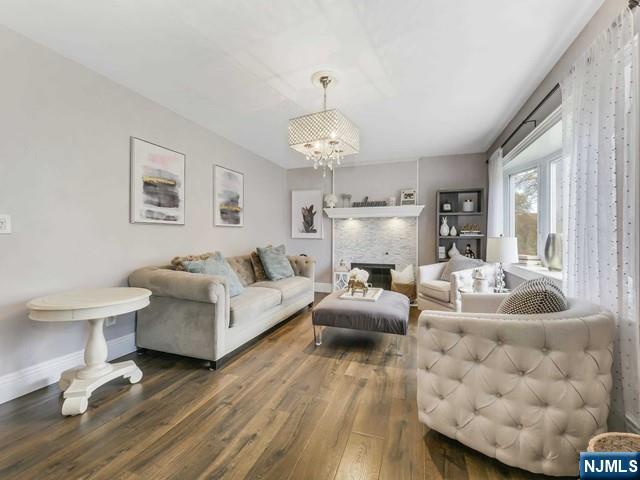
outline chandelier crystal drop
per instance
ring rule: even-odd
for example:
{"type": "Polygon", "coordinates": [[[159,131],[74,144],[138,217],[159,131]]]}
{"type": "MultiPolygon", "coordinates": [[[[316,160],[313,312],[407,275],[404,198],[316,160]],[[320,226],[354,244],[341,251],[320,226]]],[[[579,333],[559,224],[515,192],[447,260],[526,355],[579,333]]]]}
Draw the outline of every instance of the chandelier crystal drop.
{"type": "Polygon", "coordinates": [[[340,165],[345,156],[359,152],[359,129],[345,117],[342,113],[335,109],[326,110],[326,101],[327,87],[336,80],[329,72],[317,72],[312,78],[313,83],[321,85],[324,93],[323,111],[310,114],[295,118],[289,120],[289,146],[294,150],[304,155],[306,159],[312,163],[314,169],[322,169],[323,177],[326,176],[327,170],[332,171],[335,167],[340,165]]]}

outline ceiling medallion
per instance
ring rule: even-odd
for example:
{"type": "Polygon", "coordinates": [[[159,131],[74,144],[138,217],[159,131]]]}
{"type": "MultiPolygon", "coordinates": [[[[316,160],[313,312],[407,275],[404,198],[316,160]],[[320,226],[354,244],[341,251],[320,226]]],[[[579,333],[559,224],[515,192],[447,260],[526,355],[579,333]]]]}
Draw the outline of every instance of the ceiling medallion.
{"type": "Polygon", "coordinates": [[[323,176],[326,176],[327,169],[332,171],[342,160],[347,155],[359,153],[359,129],[352,123],[337,109],[327,110],[326,105],[327,87],[336,84],[336,79],[332,72],[322,71],[315,73],[312,77],[312,83],[323,88],[324,98],[322,111],[294,118],[289,120],[289,146],[294,150],[305,155],[306,159],[312,162],[314,169],[322,168],[323,176]]]}

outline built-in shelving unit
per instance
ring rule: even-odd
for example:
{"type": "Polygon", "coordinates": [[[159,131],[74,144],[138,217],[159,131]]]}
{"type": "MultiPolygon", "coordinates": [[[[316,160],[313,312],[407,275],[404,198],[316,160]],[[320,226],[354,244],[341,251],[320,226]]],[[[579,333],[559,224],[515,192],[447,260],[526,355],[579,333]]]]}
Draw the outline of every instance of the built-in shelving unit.
{"type": "Polygon", "coordinates": [[[423,209],[425,205],[404,205],[400,206],[363,207],[337,208],[324,208],[324,212],[329,218],[334,219],[365,218],[414,217],[418,217],[423,209]]]}
{"type": "Polygon", "coordinates": [[[469,189],[457,189],[439,190],[436,195],[436,261],[441,262],[448,261],[448,252],[454,243],[459,251],[463,254],[468,243],[478,258],[485,259],[486,247],[486,202],[484,188],[471,188],[469,189]],[[458,233],[456,236],[443,236],[439,233],[443,217],[447,217],[449,227],[455,226],[458,233]],[[466,223],[479,225],[481,233],[477,235],[460,235],[460,231],[466,223]],[[467,212],[463,211],[463,204],[466,199],[474,202],[474,210],[467,212]],[[451,204],[451,211],[442,211],[442,205],[447,202],[451,204]],[[439,246],[445,247],[445,259],[439,256],[439,246]]]}

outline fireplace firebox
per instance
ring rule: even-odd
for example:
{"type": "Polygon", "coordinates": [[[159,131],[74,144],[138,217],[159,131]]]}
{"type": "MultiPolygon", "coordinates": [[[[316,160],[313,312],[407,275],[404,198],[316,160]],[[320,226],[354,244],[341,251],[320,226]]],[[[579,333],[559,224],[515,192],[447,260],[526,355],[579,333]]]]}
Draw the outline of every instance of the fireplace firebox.
{"type": "Polygon", "coordinates": [[[389,290],[391,286],[391,275],[390,270],[395,268],[395,264],[360,263],[353,262],[351,264],[351,268],[358,268],[369,272],[369,282],[375,287],[383,288],[389,290]]]}

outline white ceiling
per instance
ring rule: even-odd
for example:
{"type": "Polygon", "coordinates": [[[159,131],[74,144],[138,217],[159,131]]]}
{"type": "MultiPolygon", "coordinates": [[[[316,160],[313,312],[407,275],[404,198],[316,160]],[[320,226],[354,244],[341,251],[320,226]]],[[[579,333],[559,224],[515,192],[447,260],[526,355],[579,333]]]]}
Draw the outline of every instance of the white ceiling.
{"type": "Polygon", "coordinates": [[[0,23],[31,38],[251,150],[287,168],[306,166],[305,160],[287,147],[287,118],[321,109],[321,92],[309,82],[313,72],[330,68],[339,73],[339,85],[329,92],[329,107],[337,107],[361,128],[361,154],[347,158],[354,162],[379,162],[424,156],[485,151],[603,2],[597,0],[205,0],[0,0],[0,23]]]}

